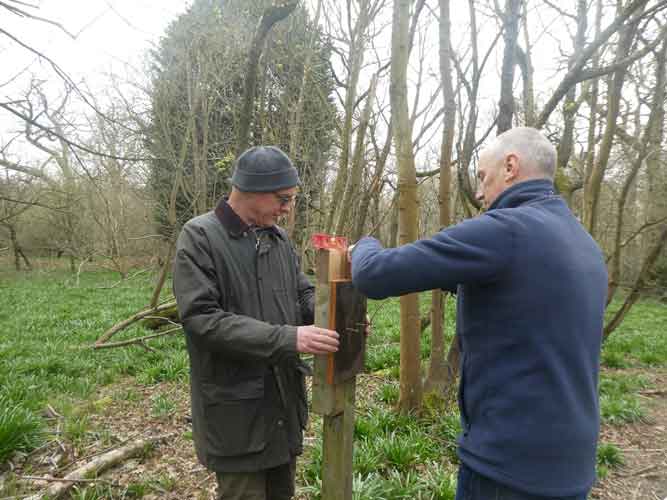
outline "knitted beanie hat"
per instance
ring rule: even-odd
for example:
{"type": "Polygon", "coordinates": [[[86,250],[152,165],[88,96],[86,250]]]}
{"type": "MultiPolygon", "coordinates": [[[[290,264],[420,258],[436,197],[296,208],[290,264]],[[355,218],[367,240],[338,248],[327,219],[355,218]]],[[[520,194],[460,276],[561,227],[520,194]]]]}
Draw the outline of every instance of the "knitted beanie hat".
{"type": "Polygon", "coordinates": [[[299,184],[299,177],[296,169],[286,154],[276,146],[256,146],[245,151],[236,160],[234,172],[231,181],[233,186],[243,192],[270,192],[293,187],[299,184]]]}

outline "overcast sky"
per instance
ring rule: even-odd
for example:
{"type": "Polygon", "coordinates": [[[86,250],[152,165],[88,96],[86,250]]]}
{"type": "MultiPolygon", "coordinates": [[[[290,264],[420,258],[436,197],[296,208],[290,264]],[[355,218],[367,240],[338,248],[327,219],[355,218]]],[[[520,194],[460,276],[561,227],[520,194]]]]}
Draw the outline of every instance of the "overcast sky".
{"type": "MultiPolygon", "coordinates": [[[[109,70],[127,63],[137,63],[145,50],[158,41],[168,23],[185,10],[189,2],[181,0],[37,0],[38,9],[22,7],[28,12],[60,23],[71,33],[77,36],[74,40],[57,27],[34,20],[11,15],[3,9],[0,27],[58,62],[74,79],[109,70]]],[[[2,84],[28,66],[39,73],[39,66],[34,55],[5,37],[0,37],[0,55],[2,62],[2,84]]]]}
{"type": "MultiPolygon", "coordinates": [[[[146,75],[143,66],[147,50],[156,45],[169,23],[186,10],[191,2],[182,0],[28,0],[39,5],[38,9],[22,7],[30,13],[61,23],[67,31],[75,35],[74,39],[57,27],[31,19],[23,19],[0,8],[0,28],[54,60],[78,84],[84,79],[87,87],[95,96],[102,95],[105,87],[109,85],[109,73],[135,80],[146,75]]],[[[0,100],[4,102],[19,98],[25,92],[32,76],[48,80],[50,94],[62,92],[62,83],[48,63],[0,33],[0,100]]],[[[542,19],[544,9],[531,9],[531,23],[537,33],[534,38],[544,41],[534,54],[538,94],[553,84],[553,71],[559,56],[556,47],[563,41],[568,42],[569,37],[562,27],[554,26],[554,13],[549,11],[546,19],[542,19]],[[546,26],[554,39],[544,38],[543,31],[546,26]]],[[[489,111],[481,110],[480,119],[482,123],[491,114],[498,97],[498,75],[502,53],[500,43],[482,82],[480,105],[489,111]]],[[[467,22],[465,9],[453,9],[453,28],[459,51],[465,52],[467,43],[467,22]]],[[[433,24],[427,35],[427,74],[438,74],[437,24],[433,24]]],[[[5,110],[0,109],[0,147],[10,139],[19,126],[19,122],[5,110]]],[[[495,21],[480,14],[480,45],[484,50],[496,33],[495,21]]],[[[437,77],[425,83],[420,89],[424,94],[423,103],[428,100],[429,91],[434,91],[437,84],[437,77]]],[[[390,25],[375,44],[389,52],[390,25]]],[[[365,92],[364,83],[360,83],[359,92],[365,92]]],[[[414,81],[409,90],[415,91],[414,81]]],[[[390,23],[389,9],[386,24],[390,23]]]]}
{"type": "MultiPolygon", "coordinates": [[[[147,50],[157,43],[168,24],[184,11],[190,2],[182,0],[31,0],[39,9],[17,5],[29,13],[60,23],[69,33],[76,35],[74,39],[57,27],[35,20],[13,15],[0,7],[0,28],[53,60],[77,83],[84,79],[94,93],[105,86],[108,73],[127,74],[126,67],[141,68],[147,50]]],[[[52,87],[62,89],[62,83],[56,76],[49,64],[7,37],[0,32],[0,100],[5,101],[18,98],[25,91],[32,75],[52,81],[52,87]]],[[[4,110],[0,110],[0,145],[8,140],[9,131],[16,128],[16,121],[4,110]]]]}

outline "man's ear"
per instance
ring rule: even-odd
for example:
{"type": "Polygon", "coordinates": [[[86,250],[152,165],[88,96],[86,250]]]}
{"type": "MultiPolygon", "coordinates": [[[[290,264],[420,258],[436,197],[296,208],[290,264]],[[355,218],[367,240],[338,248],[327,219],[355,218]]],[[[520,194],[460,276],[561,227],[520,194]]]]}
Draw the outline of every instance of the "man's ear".
{"type": "Polygon", "coordinates": [[[517,155],[513,153],[509,153],[505,158],[502,170],[504,180],[509,183],[516,181],[519,175],[519,159],[517,155]]]}

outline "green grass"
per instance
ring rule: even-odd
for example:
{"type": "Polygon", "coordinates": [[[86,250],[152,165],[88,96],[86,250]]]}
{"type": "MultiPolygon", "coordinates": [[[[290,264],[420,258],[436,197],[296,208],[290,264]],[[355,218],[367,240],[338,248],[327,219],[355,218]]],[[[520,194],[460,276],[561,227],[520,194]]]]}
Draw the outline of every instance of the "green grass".
{"type": "Polygon", "coordinates": [[[597,472],[598,478],[603,479],[608,475],[610,470],[624,464],[625,461],[621,450],[615,445],[608,443],[599,443],[597,451],[597,472]]]}
{"type": "MultiPolygon", "coordinates": [[[[624,368],[633,367],[646,368],[667,366],[667,306],[653,299],[646,299],[635,304],[623,322],[611,335],[605,343],[602,355],[602,361],[604,365],[613,368],[624,368]]],[[[609,318],[620,305],[620,301],[612,303],[607,315],[609,318]]]]}
{"type": "Polygon", "coordinates": [[[163,394],[157,394],[151,398],[152,402],[152,415],[155,417],[164,419],[174,413],[176,406],[173,400],[167,396],[163,394]]]}
{"type": "MultiPolygon", "coordinates": [[[[158,353],[148,353],[138,346],[95,351],[90,347],[109,327],[145,306],[150,299],[153,283],[148,275],[108,288],[117,282],[117,275],[109,272],[82,272],[78,288],[70,274],[61,271],[20,273],[0,271],[0,348],[0,463],[4,462],[14,451],[32,449],[46,438],[41,414],[48,404],[66,417],[63,433],[74,442],[85,440],[89,427],[85,414],[74,415],[72,407],[83,403],[101,386],[108,385],[123,377],[133,376],[147,385],[162,380],[183,380],[187,378],[187,358],[182,337],[175,335],[151,343],[158,353]],[[26,429],[19,433],[20,439],[2,439],[3,432],[14,436],[19,428],[26,429]]],[[[131,331],[121,332],[114,341],[149,333],[140,326],[131,331]]],[[[94,406],[83,407],[85,411],[96,412],[101,408],[94,406]]]]}
{"type": "Polygon", "coordinates": [[[630,423],[640,421],[645,415],[645,411],[641,405],[639,399],[636,394],[637,391],[648,386],[648,382],[645,377],[634,375],[613,374],[602,374],[599,387],[600,397],[600,411],[603,422],[614,424],[630,423]]]}
{"type": "Polygon", "coordinates": [[[5,396],[0,396],[0,464],[8,458],[16,451],[29,451],[35,447],[41,442],[43,434],[43,427],[42,422],[33,412],[10,400],[5,396]]]}
{"type": "MultiPolygon", "coordinates": [[[[103,272],[83,272],[79,286],[64,272],[0,273],[0,325],[0,465],[17,451],[27,452],[49,439],[50,422],[41,417],[48,403],[64,418],[59,419],[62,437],[76,446],[85,446],[92,438],[110,444],[114,436],[93,426],[91,415],[104,412],[113,401],[141,402],[145,391],[135,385],[152,386],[161,382],[187,385],[188,359],[182,336],[177,335],[150,342],[157,352],[148,352],[136,346],[95,352],[89,347],[110,326],[146,305],[154,285],[148,275],[108,289],[102,287],[116,282],[115,274],[103,272]],[[133,382],[115,388],[105,397],[94,396],[99,388],[129,377],[133,382]]],[[[453,499],[456,485],[456,438],[461,429],[454,401],[428,394],[419,415],[399,415],[395,410],[399,389],[399,300],[369,301],[369,314],[373,319],[373,332],[368,339],[366,370],[383,379],[378,390],[358,400],[355,430],[353,491],[355,499],[453,499]]],[[[618,425],[642,420],[646,413],[636,393],[650,386],[650,378],[637,373],[667,366],[667,306],[647,299],[637,304],[620,328],[605,342],[602,355],[603,369],[600,381],[601,416],[605,424],[618,425]]],[[[322,442],[318,434],[300,461],[298,484],[313,500],[319,498],[321,487],[322,442]]],[[[149,494],[163,495],[175,487],[175,478],[164,476],[133,483],[122,489],[122,498],[137,498],[149,494]]],[[[619,449],[609,444],[601,444],[598,450],[598,475],[602,477],[624,460],[619,449]]],[[[147,402],[155,419],[170,419],[176,410],[175,401],[168,395],[156,391],[147,402]]],[[[82,499],[109,498],[109,488],[103,484],[75,490],[72,497],[82,499]]],[[[447,343],[454,332],[454,299],[448,299],[446,311],[447,343]]],[[[427,361],[430,350],[430,327],[421,336],[421,358],[427,361]]],[[[138,326],[134,331],[121,333],[116,340],[149,333],[138,326]]],[[[426,314],[430,305],[430,294],[421,294],[421,313],[426,314]]],[[[183,430],[184,437],[192,439],[191,431],[183,430]]]]}

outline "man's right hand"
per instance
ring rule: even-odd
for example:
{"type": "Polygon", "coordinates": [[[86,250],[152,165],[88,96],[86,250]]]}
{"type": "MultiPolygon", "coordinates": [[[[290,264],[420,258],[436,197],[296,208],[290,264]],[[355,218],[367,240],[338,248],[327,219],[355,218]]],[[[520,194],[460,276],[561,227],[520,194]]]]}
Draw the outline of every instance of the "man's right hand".
{"type": "Polygon", "coordinates": [[[339,337],[338,333],[332,330],[317,327],[313,325],[301,326],[297,328],[297,351],[301,353],[320,354],[332,353],[338,351],[339,337]]]}

